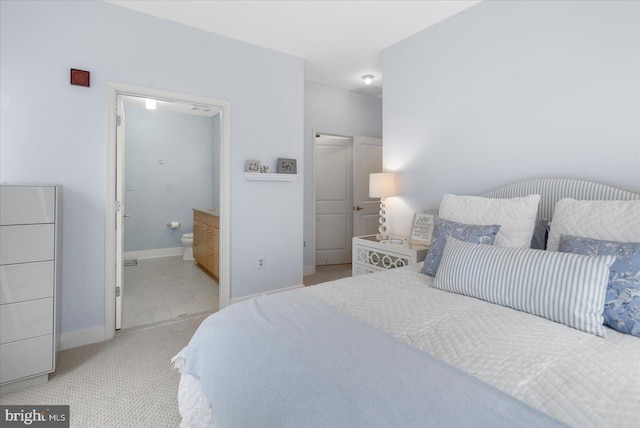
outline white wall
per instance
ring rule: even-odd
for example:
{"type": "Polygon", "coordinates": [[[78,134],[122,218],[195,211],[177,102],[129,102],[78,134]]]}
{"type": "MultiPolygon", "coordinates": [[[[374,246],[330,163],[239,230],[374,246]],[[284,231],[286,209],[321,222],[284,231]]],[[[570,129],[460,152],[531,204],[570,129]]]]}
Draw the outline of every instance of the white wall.
{"type": "Polygon", "coordinates": [[[303,159],[304,63],[301,59],[101,2],[61,1],[2,2],[0,6],[0,87],[2,95],[11,96],[11,108],[2,108],[0,123],[0,181],[14,183],[35,182],[56,183],[63,186],[62,299],[62,334],[97,328],[104,325],[104,269],[107,131],[106,126],[106,81],[112,81],[226,100],[231,104],[231,298],[302,284],[303,179],[288,183],[254,182],[246,181],[243,174],[246,158],[275,160],[278,156],[303,159]],[[91,71],[91,88],[69,86],[69,68],[78,68],[91,71]],[[254,269],[257,255],[266,255],[266,267],[262,270],[254,269]]]}
{"type": "Polygon", "coordinates": [[[538,177],[571,177],[602,182],[636,192],[640,191],[640,36],[640,2],[533,2],[509,2],[492,1],[480,3],[383,51],[385,84],[384,101],[384,165],[386,169],[400,171],[400,197],[389,199],[390,227],[393,234],[408,234],[413,210],[436,209],[444,192],[477,194],[514,181],[538,177]]]}
{"type": "Polygon", "coordinates": [[[214,175],[218,186],[220,179],[219,156],[213,156],[213,117],[159,110],[149,110],[144,107],[128,105],[125,99],[125,189],[124,196],[125,212],[131,216],[125,219],[124,252],[181,247],[181,234],[193,231],[193,208],[208,209],[214,207],[213,198],[214,175]],[[167,222],[180,221],[180,227],[176,229],[167,227],[167,222]]]}
{"type": "Polygon", "coordinates": [[[305,155],[304,201],[304,240],[306,244],[304,251],[304,260],[305,272],[313,273],[313,257],[315,246],[313,225],[314,203],[313,172],[313,145],[315,132],[321,132],[348,136],[359,135],[382,138],[382,102],[380,98],[368,96],[313,82],[305,81],[305,112],[304,151],[305,155]]]}

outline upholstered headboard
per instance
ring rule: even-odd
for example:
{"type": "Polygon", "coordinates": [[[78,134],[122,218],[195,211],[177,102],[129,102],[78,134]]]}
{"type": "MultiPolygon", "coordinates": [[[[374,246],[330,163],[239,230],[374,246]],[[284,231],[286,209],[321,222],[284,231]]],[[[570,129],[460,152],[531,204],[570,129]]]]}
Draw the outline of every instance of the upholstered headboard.
{"type": "Polygon", "coordinates": [[[532,194],[540,194],[541,198],[538,210],[538,219],[551,219],[556,202],[563,198],[571,198],[579,200],[629,200],[640,199],[640,194],[627,191],[602,184],[583,180],[560,178],[541,178],[514,183],[486,193],[479,196],[494,198],[509,198],[526,196],[532,194]]]}

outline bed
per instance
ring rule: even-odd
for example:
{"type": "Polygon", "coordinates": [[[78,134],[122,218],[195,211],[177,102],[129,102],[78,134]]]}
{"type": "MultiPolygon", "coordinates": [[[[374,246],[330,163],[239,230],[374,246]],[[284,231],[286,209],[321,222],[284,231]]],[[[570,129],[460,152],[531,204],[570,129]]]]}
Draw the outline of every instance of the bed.
{"type": "Polygon", "coordinates": [[[262,296],[230,306],[206,319],[185,348],[172,361],[181,374],[178,398],[183,427],[208,426],[237,427],[478,426],[516,426],[637,427],[640,423],[640,269],[640,195],[593,182],[569,179],[536,179],[510,185],[479,196],[443,195],[433,242],[425,261],[416,265],[344,279],[295,290],[262,296]],[[629,261],[621,275],[616,264],[629,261]]]}

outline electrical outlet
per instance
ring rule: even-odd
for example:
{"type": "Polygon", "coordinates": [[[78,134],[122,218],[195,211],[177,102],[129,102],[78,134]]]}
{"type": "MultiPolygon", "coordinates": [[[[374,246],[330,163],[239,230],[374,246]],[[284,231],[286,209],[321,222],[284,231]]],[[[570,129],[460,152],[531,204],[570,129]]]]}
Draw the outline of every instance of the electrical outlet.
{"type": "Polygon", "coordinates": [[[257,258],[257,262],[256,267],[258,269],[263,269],[265,265],[265,260],[264,256],[260,256],[257,258]]]}

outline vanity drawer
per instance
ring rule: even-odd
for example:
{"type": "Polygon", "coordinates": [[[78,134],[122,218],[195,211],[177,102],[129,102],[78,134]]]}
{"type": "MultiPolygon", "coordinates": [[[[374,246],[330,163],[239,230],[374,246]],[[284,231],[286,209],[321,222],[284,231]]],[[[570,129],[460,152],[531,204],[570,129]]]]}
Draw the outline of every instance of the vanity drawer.
{"type": "Polygon", "coordinates": [[[37,224],[33,225],[0,226],[0,265],[50,260],[54,259],[55,246],[54,241],[55,232],[53,224],[37,224]]]}
{"type": "Polygon", "coordinates": [[[44,298],[53,296],[54,274],[54,261],[41,262],[14,264],[0,266],[0,304],[14,303],[29,300],[44,298]]]}
{"type": "Polygon", "coordinates": [[[31,186],[2,186],[0,189],[0,225],[6,225],[48,223],[53,223],[55,215],[55,187],[31,186]]]}
{"type": "Polygon", "coordinates": [[[53,298],[40,299],[24,302],[7,304],[0,306],[0,344],[4,344],[38,336],[53,334],[53,298]]]}
{"type": "Polygon", "coordinates": [[[30,377],[53,371],[53,335],[46,335],[30,339],[0,345],[0,379],[0,383],[8,382],[26,377],[30,377]]]}

